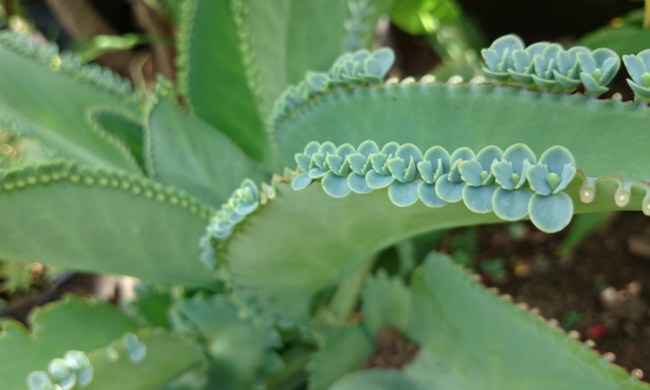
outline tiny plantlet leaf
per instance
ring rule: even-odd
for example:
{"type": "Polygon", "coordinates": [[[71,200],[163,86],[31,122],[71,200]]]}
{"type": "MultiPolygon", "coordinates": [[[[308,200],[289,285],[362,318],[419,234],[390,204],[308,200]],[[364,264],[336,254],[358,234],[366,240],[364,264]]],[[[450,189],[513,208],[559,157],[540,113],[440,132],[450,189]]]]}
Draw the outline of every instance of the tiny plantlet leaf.
{"type": "Polygon", "coordinates": [[[573,203],[570,197],[564,193],[557,194],[546,196],[538,194],[534,194],[530,199],[528,211],[532,222],[541,230],[548,233],[554,233],[559,231],[568,225],[573,214],[573,203]]]}

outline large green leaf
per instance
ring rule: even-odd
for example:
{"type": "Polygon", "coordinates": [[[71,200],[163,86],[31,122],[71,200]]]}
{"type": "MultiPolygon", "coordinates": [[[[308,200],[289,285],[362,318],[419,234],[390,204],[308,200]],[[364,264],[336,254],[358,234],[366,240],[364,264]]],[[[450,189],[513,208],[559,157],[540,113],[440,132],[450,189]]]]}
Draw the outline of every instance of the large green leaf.
{"type": "Polygon", "coordinates": [[[138,172],[138,167],[130,151],[118,135],[97,127],[92,127],[87,118],[91,107],[100,105],[113,107],[137,117],[139,109],[138,97],[130,91],[130,87],[110,72],[95,66],[81,66],[76,57],[68,54],[59,54],[55,47],[42,47],[28,37],[3,31],[0,35],[0,112],[21,123],[26,131],[45,142],[63,157],[71,158],[89,164],[138,172]]]}
{"type": "Polygon", "coordinates": [[[650,156],[644,148],[650,143],[650,134],[647,130],[650,119],[650,109],[643,105],[596,99],[580,95],[532,92],[518,88],[483,85],[450,85],[435,83],[418,83],[403,85],[391,85],[375,88],[359,88],[327,94],[308,105],[276,130],[283,162],[292,166],[294,153],[301,152],[309,141],[331,141],[338,144],[348,142],[357,145],[369,138],[381,145],[387,142],[414,143],[423,150],[433,145],[440,145],[450,150],[464,146],[477,150],[488,145],[496,145],[504,148],[518,142],[525,143],[535,150],[543,150],[554,145],[561,145],[569,149],[586,175],[595,177],[621,175],[628,181],[641,181],[650,179],[650,156]]]}
{"type": "Polygon", "coordinates": [[[32,328],[31,332],[17,322],[6,320],[0,323],[2,330],[0,334],[0,374],[3,389],[25,389],[27,376],[30,371],[46,368],[49,361],[62,355],[69,350],[91,351],[102,347],[126,333],[138,329],[138,323],[122,313],[112,305],[95,301],[86,301],[71,295],[58,302],[35,310],[29,320],[32,328]]]}
{"type": "MultiPolygon", "coordinates": [[[[461,203],[454,203],[438,208],[429,208],[419,202],[409,207],[397,207],[392,204],[385,189],[362,195],[352,194],[342,198],[334,198],[325,194],[319,181],[300,191],[293,191],[288,184],[276,184],[276,197],[246,218],[223,244],[220,254],[229,269],[235,296],[241,303],[253,308],[269,320],[308,323],[311,298],[319,291],[330,287],[351,272],[365,260],[381,249],[419,233],[438,229],[498,222],[498,218],[493,214],[477,214],[470,211],[461,203]]],[[[616,186],[605,182],[598,184],[598,196],[593,203],[586,205],[578,200],[579,178],[566,191],[573,199],[576,213],[593,212],[616,209],[613,199],[616,186]]],[[[639,209],[644,191],[635,192],[628,209],[639,209]]]]}
{"type": "Polygon", "coordinates": [[[146,142],[148,166],[153,177],[160,182],[178,187],[187,191],[205,203],[217,206],[226,201],[231,192],[238,186],[243,178],[248,177],[263,178],[257,166],[228,138],[196,117],[186,115],[163,89],[159,87],[157,102],[149,112],[146,142]]]}
{"type": "MultiPolygon", "coordinates": [[[[345,22],[351,17],[347,0],[280,0],[271,2],[264,0],[191,0],[186,3],[179,48],[181,73],[180,82],[196,115],[228,135],[250,156],[261,161],[271,153],[264,123],[275,100],[289,84],[298,82],[307,71],[324,70],[345,50],[346,31],[345,22]]],[[[376,18],[363,19],[366,24],[374,23],[376,18]]]]}
{"type": "Polygon", "coordinates": [[[198,243],[212,209],[198,202],[184,193],[146,179],[89,168],[69,163],[56,162],[9,172],[0,178],[0,208],[2,215],[0,222],[0,258],[28,262],[37,261],[60,267],[89,271],[132,275],[151,282],[193,285],[210,285],[214,278],[198,261],[199,252],[198,243]]]}
{"type": "Polygon", "coordinates": [[[178,63],[180,68],[179,79],[180,85],[194,113],[211,125],[222,131],[236,143],[250,156],[259,161],[264,160],[269,151],[262,117],[258,109],[259,98],[249,87],[251,80],[241,51],[231,0],[189,0],[184,3],[179,44],[179,56],[178,63]]]}
{"type": "Polygon", "coordinates": [[[489,292],[444,256],[435,254],[427,259],[423,268],[416,271],[411,286],[413,297],[412,323],[407,335],[421,346],[420,353],[414,362],[404,370],[407,376],[420,381],[429,388],[452,389],[604,389],[648,389],[648,386],[577,341],[568,337],[560,328],[551,326],[538,316],[521,310],[507,301],[489,292]]]}

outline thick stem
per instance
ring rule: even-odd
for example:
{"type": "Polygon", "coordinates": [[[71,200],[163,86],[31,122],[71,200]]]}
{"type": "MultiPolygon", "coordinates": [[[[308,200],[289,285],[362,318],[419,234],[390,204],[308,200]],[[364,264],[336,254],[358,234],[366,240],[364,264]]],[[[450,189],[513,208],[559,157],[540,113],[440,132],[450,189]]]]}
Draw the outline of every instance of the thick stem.
{"type": "Polygon", "coordinates": [[[643,24],[643,28],[646,29],[650,28],[650,0],[645,0],[645,8],[643,24]]]}

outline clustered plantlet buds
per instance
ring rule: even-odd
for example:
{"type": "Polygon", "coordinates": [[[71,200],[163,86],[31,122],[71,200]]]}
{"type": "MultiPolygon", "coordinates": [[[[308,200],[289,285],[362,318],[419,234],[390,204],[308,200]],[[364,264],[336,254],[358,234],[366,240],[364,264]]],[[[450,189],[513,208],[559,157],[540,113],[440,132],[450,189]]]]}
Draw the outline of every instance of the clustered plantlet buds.
{"type": "Polygon", "coordinates": [[[431,147],[424,154],[413,144],[399,144],[391,142],[380,148],[372,141],[364,141],[356,150],[351,144],[343,144],[337,147],[332,142],[311,142],[295,157],[299,171],[292,180],[292,189],[297,190],[305,189],[313,180],[318,180],[326,193],[335,198],[345,197],[351,192],[362,194],[378,189],[387,188],[389,198],[395,206],[404,207],[412,205],[419,200],[429,207],[441,207],[447,204],[463,201],[467,208],[476,213],[488,213],[494,211],[501,219],[516,220],[529,216],[535,225],[542,230],[550,232],[561,230],[570,222],[573,212],[573,204],[571,198],[563,192],[573,179],[576,173],[575,160],[568,150],[560,146],[554,146],[545,151],[538,162],[531,149],[522,144],[511,145],[505,152],[495,146],[487,146],[476,154],[467,147],[459,148],[450,154],[440,146],[431,147]]]}
{"type": "Polygon", "coordinates": [[[545,90],[560,90],[570,92],[575,91],[582,81],[587,93],[596,96],[603,94],[608,90],[607,86],[612,80],[620,68],[620,60],[617,54],[609,49],[599,49],[592,51],[584,47],[577,46],[566,50],[559,44],[546,42],[539,42],[526,47],[523,42],[518,36],[512,34],[496,39],[489,48],[482,50],[482,54],[487,66],[482,69],[490,77],[501,82],[513,82],[527,86],[532,86],[545,90]]]}
{"type": "Polygon", "coordinates": [[[30,390],[57,390],[55,389],[67,390],[75,388],[75,386],[84,387],[91,383],[93,376],[93,368],[86,354],[80,351],[69,351],[61,358],[54,359],[49,363],[47,371],[34,371],[29,374],[28,383],[30,390]]]}
{"type": "Polygon", "coordinates": [[[298,84],[287,89],[276,102],[270,122],[275,125],[297,108],[317,96],[334,89],[351,87],[357,85],[380,84],[394,63],[395,57],[391,49],[383,48],[373,52],[365,50],[344,54],[336,60],[328,72],[309,72],[304,80],[298,84]]]}

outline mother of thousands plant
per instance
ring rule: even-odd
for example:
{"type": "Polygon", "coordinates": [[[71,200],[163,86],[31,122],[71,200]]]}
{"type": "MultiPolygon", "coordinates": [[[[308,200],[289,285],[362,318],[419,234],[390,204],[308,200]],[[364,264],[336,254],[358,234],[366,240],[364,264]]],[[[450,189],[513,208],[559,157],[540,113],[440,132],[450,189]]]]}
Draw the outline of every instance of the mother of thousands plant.
{"type": "Polygon", "coordinates": [[[41,142],[42,149],[28,148],[19,163],[0,171],[0,258],[10,261],[35,261],[69,269],[132,275],[142,280],[137,299],[124,309],[72,297],[35,311],[30,328],[4,320],[0,337],[0,387],[9,389],[230,388],[389,389],[648,389],[646,384],[547,322],[485,289],[443,255],[431,253],[418,268],[404,261],[395,274],[377,265],[377,252],[414,235],[437,229],[527,219],[545,233],[564,229],[574,214],[626,209],[650,213],[650,109],[650,57],[646,51],[623,58],[637,102],[598,99],[621,66],[621,59],[609,49],[568,48],[548,42],[526,45],[514,35],[500,38],[482,52],[489,81],[440,83],[429,77],[384,80],[395,59],[390,49],[367,51],[377,19],[393,5],[391,0],[269,1],[265,0],[186,0],[178,43],[179,83],[159,79],[152,94],[140,95],[109,71],[15,33],[0,33],[0,123],[3,131],[41,142]],[[400,369],[361,369],[387,327],[418,346],[414,359],[400,369]],[[572,93],[582,84],[586,94],[572,93]]]}

